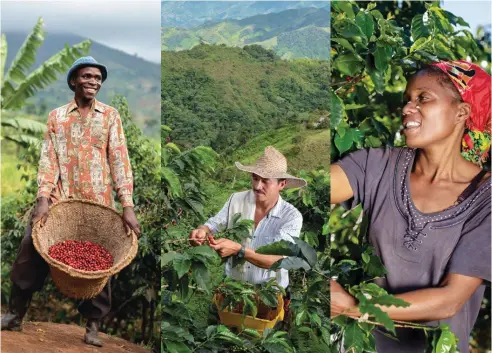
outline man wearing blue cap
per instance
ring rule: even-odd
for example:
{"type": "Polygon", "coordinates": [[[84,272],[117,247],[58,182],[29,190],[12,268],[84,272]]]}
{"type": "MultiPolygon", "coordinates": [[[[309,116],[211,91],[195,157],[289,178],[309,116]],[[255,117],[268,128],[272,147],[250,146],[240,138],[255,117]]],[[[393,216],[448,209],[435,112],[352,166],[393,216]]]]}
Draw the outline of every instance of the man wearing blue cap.
{"type": "MultiPolygon", "coordinates": [[[[123,207],[123,219],[128,227],[140,236],[140,227],[133,209],[133,178],[120,116],[117,110],[94,99],[107,77],[107,68],[89,56],[76,60],[69,71],[67,77],[68,86],[74,93],[74,99],[69,103],[50,112],[41,152],[37,179],[38,183],[37,203],[28,225],[17,256],[11,271],[12,288],[9,304],[9,311],[1,318],[1,330],[21,330],[23,318],[27,311],[33,293],[42,289],[45,279],[49,272],[49,266],[35,250],[31,236],[33,223],[41,222],[41,227],[46,221],[50,204],[69,198],[84,199],[97,202],[114,208],[113,188],[115,190],[123,207]]],[[[102,342],[97,336],[100,319],[107,315],[111,307],[111,297],[110,280],[104,289],[94,298],[81,302],[77,309],[87,319],[86,332],[83,340],[88,344],[102,347],[102,342]]]]}

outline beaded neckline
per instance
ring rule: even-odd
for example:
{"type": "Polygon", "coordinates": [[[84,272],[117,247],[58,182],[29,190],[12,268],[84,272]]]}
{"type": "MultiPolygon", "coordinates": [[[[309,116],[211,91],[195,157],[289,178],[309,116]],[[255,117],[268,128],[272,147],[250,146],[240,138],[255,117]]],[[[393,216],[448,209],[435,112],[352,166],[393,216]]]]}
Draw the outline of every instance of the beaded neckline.
{"type": "Polygon", "coordinates": [[[440,222],[451,219],[461,214],[471,206],[486,190],[490,189],[490,183],[486,182],[481,185],[472,193],[459,204],[455,204],[443,210],[430,213],[422,213],[416,207],[411,198],[409,187],[410,168],[413,164],[415,156],[415,149],[408,149],[403,154],[404,161],[401,173],[396,173],[395,177],[398,177],[398,183],[400,187],[400,193],[404,214],[407,219],[407,228],[404,237],[404,246],[411,250],[417,251],[417,245],[423,244],[421,237],[425,237],[428,235],[422,231],[429,223],[440,222]]]}

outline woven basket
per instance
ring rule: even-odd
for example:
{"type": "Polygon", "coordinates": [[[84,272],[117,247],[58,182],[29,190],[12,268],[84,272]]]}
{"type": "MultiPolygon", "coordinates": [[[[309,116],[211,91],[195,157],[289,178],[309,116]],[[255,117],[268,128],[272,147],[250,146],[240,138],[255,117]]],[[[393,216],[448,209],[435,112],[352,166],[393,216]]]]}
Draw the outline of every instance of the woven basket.
{"type": "Polygon", "coordinates": [[[127,235],[125,226],[121,216],[113,209],[91,201],[70,199],[58,202],[50,207],[48,218],[42,228],[38,222],[34,225],[32,235],[34,245],[37,251],[49,265],[53,281],[62,294],[68,297],[78,299],[90,299],[100,293],[110,277],[120,271],[129,264],[137,254],[138,246],[138,241],[135,234],[127,235]],[[49,247],[66,240],[89,241],[99,244],[109,251],[114,259],[113,266],[107,270],[95,271],[86,271],[75,269],[52,258],[48,254],[49,247]]]}

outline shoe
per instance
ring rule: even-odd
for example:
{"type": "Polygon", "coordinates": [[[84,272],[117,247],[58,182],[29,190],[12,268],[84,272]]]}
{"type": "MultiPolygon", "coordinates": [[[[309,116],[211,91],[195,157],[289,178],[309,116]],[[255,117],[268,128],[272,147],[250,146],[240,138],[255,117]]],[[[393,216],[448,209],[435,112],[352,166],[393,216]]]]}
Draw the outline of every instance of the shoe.
{"type": "Polygon", "coordinates": [[[94,319],[90,319],[87,321],[86,328],[86,332],[84,336],[84,341],[86,344],[93,345],[98,347],[102,347],[103,345],[102,341],[98,337],[99,324],[99,320],[94,319]]]}
{"type": "Polygon", "coordinates": [[[9,299],[8,312],[1,317],[1,330],[21,331],[23,327],[23,319],[29,307],[32,296],[32,294],[21,290],[16,284],[12,283],[11,295],[9,299]]]}

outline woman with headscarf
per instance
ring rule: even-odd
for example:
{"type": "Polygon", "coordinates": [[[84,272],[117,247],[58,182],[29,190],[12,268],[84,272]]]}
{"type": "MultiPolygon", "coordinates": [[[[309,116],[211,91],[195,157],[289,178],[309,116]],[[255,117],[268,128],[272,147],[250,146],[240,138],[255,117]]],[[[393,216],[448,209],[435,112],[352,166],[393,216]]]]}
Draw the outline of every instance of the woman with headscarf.
{"type": "MultiPolygon", "coordinates": [[[[375,281],[390,293],[409,303],[408,307],[380,306],[393,320],[424,322],[434,325],[440,322],[449,323],[452,332],[460,339],[458,347],[462,353],[467,353],[470,333],[477,318],[486,285],[490,286],[491,274],[491,190],[490,173],[481,168],[490,147],[490,76],[478,66],[464,61],[434,63],[418,71],[408,82],[405,92],[402,123],[408,148],[384,148],[359,150],[344,157],[331,167],[331,203],[340,203],[349,209],[360,203],[369,219],[369,239],[387,270],[387,276],[375,281]]],[[[397,340],[386,337],[383,327],[374,331],[377,353],[410,353],[425,352],[426,340],[423,330],[396,328],[397,340]]],[[[335,281],[331,281],[331,315],[361,316],[356,299],[349,294],[335,281]]]]}

